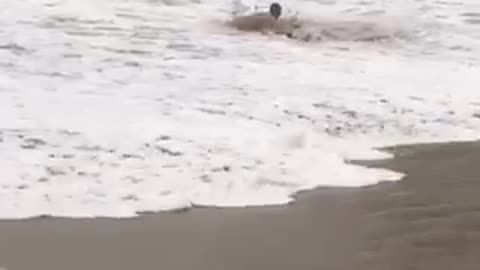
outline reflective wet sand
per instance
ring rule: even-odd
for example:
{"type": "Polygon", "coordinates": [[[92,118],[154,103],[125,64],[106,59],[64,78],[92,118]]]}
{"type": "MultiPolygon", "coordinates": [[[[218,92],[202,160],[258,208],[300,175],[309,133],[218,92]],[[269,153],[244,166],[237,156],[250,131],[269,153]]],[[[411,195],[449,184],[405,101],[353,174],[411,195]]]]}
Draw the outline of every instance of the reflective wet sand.
{"type": "Polygon", "coordinates": [[[408,177],[396,184],[369,190],[362,194],[363,232],[365,243],[362,247],[362,269],[433,269],[437,270],[450,269],[478,269],[480,262],[480,176],[480,143],[456,143],[455,144],[439,145],[434,144],[413,147],[401,147],[396,149],[397,157],[395,161],[385,163],[379,162],[375,165],[408,172],[408,177]]]}
{"type": "Polygon", "coordinates": [[[397,158],[387,161],[362,162],[370,166],[386,167],[408,173],[408,177],[397,183],[387,183],[360,189],[323,189],[302,193],[296,203],[290,206],[238,209],[196,209],[186,212],[151,214],[136,219],[120,220],[108,219],[76,220],[41,218],[23,221],[0,221],[0,265],[10,270],[21,269],[51,270],[108,269],[235,270],[286,269],[309,270],[327,269],[410,270],[477,269],[480,264],[480,184],[480,143],[455,143],[400,147],[394,148],[397,158]]]}

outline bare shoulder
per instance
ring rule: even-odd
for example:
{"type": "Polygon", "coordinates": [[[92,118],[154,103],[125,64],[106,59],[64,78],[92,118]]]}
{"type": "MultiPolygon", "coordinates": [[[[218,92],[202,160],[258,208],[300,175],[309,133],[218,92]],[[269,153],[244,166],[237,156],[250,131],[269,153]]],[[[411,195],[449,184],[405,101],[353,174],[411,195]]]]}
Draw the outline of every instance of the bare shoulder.
{"type": "Polygon", "coordinates": [[[236,28],[240,30],[249,31],[261,31],[266,28],[273,28],[276,23],[275,19],[268,15],[262,14],[253,14],[251,15],[234,17],[231,22],[231,25],[236,28]]]}

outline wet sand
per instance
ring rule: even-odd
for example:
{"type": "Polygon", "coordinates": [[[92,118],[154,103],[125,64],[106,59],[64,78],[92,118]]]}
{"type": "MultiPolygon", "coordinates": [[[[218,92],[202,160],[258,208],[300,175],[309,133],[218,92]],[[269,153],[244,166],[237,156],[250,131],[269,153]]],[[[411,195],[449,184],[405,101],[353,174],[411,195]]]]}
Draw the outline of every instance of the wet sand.
{"type": "Polygon", "coordinates": [[[128,269],[205,270],[321,270],[349,269],[382,270],[477,270],[480,264],[480,160],[480,142],[405,146],[395,148],[396,159],[384,161],[361,162],[369,166],[384,167],[408,173],[408,177],[398,183],[388,183],[357,189],[323,189],[302,193],[294,204],[288,206],[238,209],[222,209],[200,208],[185,212],[150,214],[138,218],[125,220],[104,219],[78,220],[40,218],[23,221],[0,221],[0,265],[10,270],[83,270],[87,269],[118,270],[128,269]]]}

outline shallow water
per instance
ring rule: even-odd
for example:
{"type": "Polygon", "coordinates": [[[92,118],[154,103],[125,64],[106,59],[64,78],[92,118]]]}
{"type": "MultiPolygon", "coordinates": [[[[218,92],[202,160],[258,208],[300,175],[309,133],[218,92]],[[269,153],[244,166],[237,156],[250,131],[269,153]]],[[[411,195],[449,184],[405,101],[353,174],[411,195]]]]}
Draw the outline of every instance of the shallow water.
{"type": "Polygon", "coordinates": [[[181,270],[187,269],[214,270],[272,269],[283,270],[347,269],[402,270],[406,269],[475,270],[479,264],[478,249],[480,245],[480,199],[478,195],[480,173],[478,169],[480,142],[395,146],[396,156],[394,160],[363,162],[364,165],[385,167],[409,173],[404,180],[394,183],[387,183],[361,188],[322,188],[300,194],[294,204],[286,206],[227,209],[197,208],[188,211],[148,214],[140,217],[120,220],[107,218],[85,219],[55,218],[36,218],[19,221],[0,221],[0,263],[8,269],[68,270],[99,269],[157,269],[160,264],[162,269],[181,270]]]}
{"type": "Polygon", "coordinates": [[[298,16],[315,20],[328,17],[331,22],[347,18],[367,18],[379,26],[402,30],[406,35],[379,42],[328,41],[307,43],[282,37],[238,32],[221,24],[231,17],[232,4],[224,1],[129,1],[125,0],[81,1],[76,0],[30,1],[5,1],[1,2],[0,85],[0,161],[3,169],[0,184],[0,218],[21,218],[39,215],[83,217],[104,216],[127,217],[140,212],[166,210],[202,205],[229,206],[261,205],[289,203],[294,192],[319,186],[364,186],[383,180],[399,180],[401,175],[390,171],[365,168],[347,164],[346,160],[356,158],[377,158],[389,155],[370,150],[374,147],[407,142],[475,139],[480,132],[479,63],[480,36],[475,22],[480,6],[473,1],[298,1],[286,7],[286,16],[298,12],[298,16]]]}

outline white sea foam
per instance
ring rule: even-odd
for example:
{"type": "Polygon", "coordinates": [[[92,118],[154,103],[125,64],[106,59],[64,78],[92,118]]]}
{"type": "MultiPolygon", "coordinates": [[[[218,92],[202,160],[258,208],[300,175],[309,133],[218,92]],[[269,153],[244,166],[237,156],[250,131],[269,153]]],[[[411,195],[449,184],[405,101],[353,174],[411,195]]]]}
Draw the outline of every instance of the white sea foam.
{"type": "Polygon", "coordinates": [[[350,40],[307,43],[278,36],[268,36],[252,33],[245,34],[220,27],[220,23],[231,16],[231,5],[225,1],[42,0],[6,1],[0,3],[0,164],[0,218],[24,218],[39,215],[82,217],[108,216],[129,217],[141,212],[166,210],[202,205],[227,207],[279,204],[289,203],[296,192],[320,186],[362,186],[401,179],[402,175],[394,172],[351,165],[346,161],[359,158],[369,159],[390,157],[372,148],[401,143],[476,139],[480,132],[480,65],[479,6],[475,1],[437,2],[430,0],[420,2],[408,1],[289,1],[285,13],[317,19],[329,17],[330,24],[342,16],[362,16],[377,24],[407,31],[408,37],[400,37],[390,42],[354,42],[350,40]]]}

